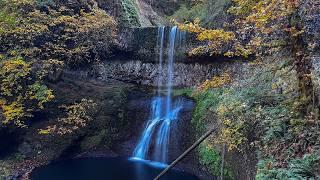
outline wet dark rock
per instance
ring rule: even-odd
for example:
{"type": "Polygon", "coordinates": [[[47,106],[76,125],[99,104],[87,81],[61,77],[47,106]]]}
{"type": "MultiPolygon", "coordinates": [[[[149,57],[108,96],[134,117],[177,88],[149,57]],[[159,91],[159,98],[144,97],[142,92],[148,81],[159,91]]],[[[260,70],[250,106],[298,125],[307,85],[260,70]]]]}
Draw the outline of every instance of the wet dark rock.
{"type": "Polygon", "coordinates": [[[19,145],[22,141],[21,135],[22,137],[26,131],[23,129],[19,129],[7,127],[1,127],[1,124],[0,127],[0,159],[2,159],[7,157],[13,152],[17,152],[18,150],[19,145]],[[19,130],[21,131],[18,131],[19,130]]]}
{"type": "Polygon", "coordinates": [[[24,142],[19,146],[18,152],[19,150],[19,153],[25,157],[29,158],[33,156],[34,155],[33,153],[33,149],[32,145],[28,144],[30,143],[24,142]]]}
{"type": "MultiPolygon", "coordinates": [[[[107,81],[99,81],[82,76],[74,76],[65,74],[60,81],[47,84],[54,90],[56,98],[54,102],[48,107],[46,107],[46,115],[30,124],[27,132],[23,134],[7,133],[4,131],[9,129],[0,129],[0,143],[1,147],[0,156],[1,159],[10,159],[5,161],[0,160],[0,164],[10,176],[9,179],[16,179],[13,175],[18,174],[20,176],[30,171],[34,167],[53,161],[62,159],[75,157],[88,152],[100,152],[107,155],[111,147],[114,143],[122,141],[128,127],[136,119],[131,119],[127,114],[126,107],[128,92],[139,91],[144,94],[149,92],[141,90],[136,86],[113,80],[107,81]],[[82,98],[92,99],[98,105],[98,112],[89,125],[83,128],[79,129],[76,133],[62,136],[53,134],[51,135],[42,135],[38,134],[38,130],[46,127],[56,122],[58,118],[65,114],[57,107],[63,104],[71,104],[81,101],[82,98]],[[18,140],[17,142],[7,141],[4,139],[11,140],[18,140]],[[32,164],[28,163],[29,160],[35,161],[32,164]],[[4,152],[2,154],[2,148],[6,148],[4,152]]],[[[0,179],[4,178],[2,172],[2,167],[0,169],[0,179]]],[[[25,132],[19,129],[19,132],[25,132]]],[[[140,122],[144,120],[140,118],[140,122]]]]}
{"type": "MultiPolygon", "coordinates": [[[[120,53],[124,53],[127,55],[125,59],[127,60],[131,58],[138,59],[144,62],[158,62],[159,54],[159,47],[157,46],[158,38],[158,27],[142,27],[138,28],[119,28],[118,43],[119,41],[118,47],[114,51],[115,56],[120,53]]],[[[195,36],[191,34],[185,33],[185,35],[181,36],[181,40],[176,42],[175,55],[175,62],[182,62],[186,61],[187,57],[187,53],[192,49],[202,44],[202,43],[195,40],[195,36]]],[[[163,52],[165,58],[168,54],[169,36],[171,27],[167,26],[165,29],[164,43],[163,52]]],[[[113,60],[116,58],[110,58],[107,60],[113,60]]],[[[179,36],[180,38],[180,34],[177,34],[177,40],[179,36]]]]}

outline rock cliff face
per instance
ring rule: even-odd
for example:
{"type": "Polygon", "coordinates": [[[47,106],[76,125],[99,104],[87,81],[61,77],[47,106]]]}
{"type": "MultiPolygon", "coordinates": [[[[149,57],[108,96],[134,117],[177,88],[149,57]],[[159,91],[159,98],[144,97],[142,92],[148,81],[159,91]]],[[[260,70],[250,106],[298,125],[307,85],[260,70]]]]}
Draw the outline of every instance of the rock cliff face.
{"type": "MultiPolygon", "coordinates": [[[[126,60],[131,55],[136,59],[138,59],[144,62],[158,62],[159,48],[157,44],[158,40],[158,27],[141,27],[139,28],[120,28],[118,37],[119,45],[118,49],[115,49],[115,51],[120,51],[126,54],[126,60]]],[[[195,36],[184,32],[184,33],[181,32],[176,35],[181,37],[176,43],[180,46],[175,48],[175,61],[182,62],[186,62],[187,56],[186,56],[188,51],[201,44],[195,40],[195,36]]],[[[164,32],[165,36],[164,37],[164,56],[168,55],[169,34],[171,29],[171,27],[166,26],[164,32]]]]}
{"type": "Polygon", "coordinates": [[[154,11],[154,3],[150,1],[146,0],[96,0],[96,3],[97,1],[99,7],[105,10],[109,14],[114,17],[115,17],[121,27],[144,27],[157,26],[162,24],[166,24],[168,23],[164,16],[158,14],[158,11],[154,11]]]}
{"type": "MultiPolygon", "coordinates": [[[[115,61],[105,62],[98,65],[94,67],[93,75],[96,77],[103,80],[112,79],[143,85],[152,86],[157,86],[158,80],[158,75],[161,74],[163,78],[163,82],[160,83],[165,86],[167,77],[167,65],[164,65],[162,71],[159,71],[159,64],[155,63],[144,62],[139,60],[135,61],[133,60],[124,62],[122,61],[115,61]]],[[[216,75],[220,75],[224,72],[229,72],[235,76],[240,75],[242,71],[248,64],[240,60],[234,60],[231,62],[220,63],[218,62],[209,64],[193,63],[184,63],[180,62],[174,64],[174,71],[173,86],[178,87],[191,87],[198,86],[206,80],[211,78],[216,75]]]]}
{"type": "Polygon", "coordinates": [[[307,43],[308,41],[309,50],[311,50],[314,54],[315,52],[320,50],[320,1],[318,0],[305,0],[301,8],[299,13],[300,13],[305,30],[305,39],[307,43]]]}
{"type": "Polygon", "coordinates": [[[318,0],[306,0],[301,8],[299,13],[300,13],[305,30],[305,34],[304,39],[306,41],[308,48],[309,53],[308,58],[312,65],[311,74],[314,88],[314,92],[317,97],[318,95],[318,101],[320,98],[320,1],[318,0]]]}
{"type": "MultiPolygon", "coordinates": [[[[167,67],[166,63],[168,58],[168,50],[170,27],[165,27],[164,45],[163,50],[164,64],[163,69],[159,72],[159,48],[157,44],[158,38],[158,27],[145,27],[143,28],[124,28],[120,29],[119,42],[120,46],[115,51],[116,56],[101,60],[100,64],[95,64],[90,74],[102,80],[111,78],[117,80],[150,86],[156,86],[158,80],[157,78],[160,73],[163,78],[163,82],[160,84],[165,84],[167,77],[167,67]]],[[[191,87],[199,85],[206,80],[227,71],[234,72],[240,71],[247,64],[238,59],[228,59],[221,57],[207,57],[200,59],[191,59],[187,57],[187,52],[193,48],[199,45],[194,36],[190,34],[180,32],[176,35],[182,38],[176,40],[176,44],[180,44],[175,48],[174,57],[174,79],[173,85],[177,87],[191,87]]]]}
{"type": "MultiPolygon", "coordinates": [[[[140,85],[153,86],[157,86],[159,73],[163,78],[162,85],[165,85],[168,77],[167,70],[168,50],[170,27],[165,28],[163,60],[164,64],[161,70],[159,70],[159,48],[157,44],[158,38],[158,27],[145,27],[143,28],[121,28],[119,31],[119,47],[113,51],[114,56],[100,60],[100,62],[93,65],[91,69],[85,68],[83,69],[82,73],[102,80],[114,79],[119,81],[128,82],[140,85]]],[[[216,75],[219,75],[224,72],[228,72],[236,76],[240,75],[242,70],[244,70],[248,64],[244,61],[240,59],[228,59],[224,57],[206,57],[199,59],[195,58],[191,59],[187,57],[187,52],[193,48],[199,45],[194,36],[190,34],[184,34],[182,38],[175,43],[180,44],[175,49],[174,55],[173,86],[178,87],[192,87],[197,86],[216,75]]],[[[183,35],[178,33],[177,36],[183,35]]]]}
{"type": "Polygon", "coordinates": [[[23,179],[21,176],[30,171],[35,167],[45,164],[51,161],[78,156],[91,152],[99,153],[112,156],[114,153],[110,148],[115,143],[119,142],[131,132],[129,127],[136,123],[142,124],[145,119],[139,119],[129,118],[130,107],[126,105],[132,101],[148,96],[148,91],[140,89],[135,86],[112,80],[106,81],[99,81],[85,77],[64,73],[59,82],[48,84],[54,91],[56,96],[54,103],[49,105],[43,113],[35,113],[27,130],[20,129],[17,131],[0,131],[0,142],[1,147],[10,147],[9,149],[0,149],[0,179],[23,179]],[[93,120],[85,127],[73,134],[68,134],[63,136],[55,134],[43,135],[38,134],[40,128],[44,128],[52,123],[56,123],[58,118],[64,116],[63,110],[56,107],[62,104],[70,104],[81,101],[82,98],[92,99],[97,105],[97,112],[94,116],[93,120]]]}

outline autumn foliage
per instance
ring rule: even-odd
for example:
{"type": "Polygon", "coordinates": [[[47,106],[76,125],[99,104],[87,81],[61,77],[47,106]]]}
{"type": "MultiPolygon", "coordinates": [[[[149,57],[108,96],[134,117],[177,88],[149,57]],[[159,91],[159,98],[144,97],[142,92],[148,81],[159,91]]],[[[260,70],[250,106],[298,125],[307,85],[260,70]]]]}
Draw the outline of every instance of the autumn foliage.
{"type": "Polygon", "coordinates": [[[222,87],[223,86],[231,82],[231,77],[229,73],[224,73],[221,75],[212,77],[211,79],[208,79],[197,88],[197,92],[201,92],[206,91],[212,88],[222,87]]]}
{"type": "Polygon", "coordinates": [[[44,85],[40,79],[36,79],[31,72],[31,64],[26,62],[20,57],[16,57],[14,58],[5,60],[5,61],[0,63],[0,82],[1,86],[0,91],[0,107],[2,110],[4,117],[3,124],[14,124],[21,127],[25,127],[25,121],[27,117],[31,117],[33,112],[44,108],[44,104],[50,101],[54,98],[53,93],[46,85],[44,85]]]}
{"type": "Polygon", "coordinates": [[[207,42],[207,45],[201,46],[192,50],[189,55],[209,54],[212,55],[222,55],[230,57],[237,56],[242,56],[247,57],[251,55],[260,55],[267,52],[273,52],[279,49],[279,47],[286,45],[292,41],[291,39],[296,37],[303,33],[303,29],[293,22],[294,16],[300,3],[300,0],[233,0],[233,6],[227,11],[235,17],[232,23],[226,24],[225,25],[224,29],[208,29],[200,26],[200,21],[197,19],[192,22],[187,22],[182,24],[178,23],[180,29],[188,31],[196,34],[199,41],[207,42]]]}
{"type": "Polygon", "coordinates": [[[67,106],[65,105],[60,107],[65,110],[66,114],[66,116],[58,119],[58,123],[54,125],[50,126],[49,126],[45,129],[43,129],[39,130],[39,133],[45,135],[50,134],[54,134],[63,135],[72,133],[78,130],[83,127],[87,126],[89,122],[93,120],[92,117],[96,111],[96,105],[97,105],[93,100],[83,99],[82,98],[81,102],[72,104],[72,105],[67,106]]]}
{"type": "Polygon", "coordinates": [[[0,53],[14,50],[19,51],[25,56],[29,58],[36,58],[40,60],[53,59],[62,60],[66,64],[75,66],[89,62],[96,61],[102,56],[108,53],[109,48],[113,45],[116,34],[116,23],[111,16],[107,15],[104,11],[100,9],[95,5],[86,8],[91,10],[89,11],[85,9],[76,10],[62,4],[53,5],[49,4],[44,5],[35,0],[24,0],[20,1],[10,0],[0,1],[0,32],[0,53]]]}
{"type": "Polygon", "coordinates": [[[57,1],[17,0],[1,0],[0,4],[0,102],[1,124],[14,124],[24,128],[28,119],[35,112],[44,109],[47,102],[49,102],[54,98],[53,93],[45,84],[46,80],[58,77],[60,72],[66,67],[77,67],[98,60],[102,57],[107,55],[111,46],[115,43],[116,29],[117,25],[113,18],[104,11],[97,7],[96,3],[79,2],[79,9],[72,8],[70,4],[57,1]]]}

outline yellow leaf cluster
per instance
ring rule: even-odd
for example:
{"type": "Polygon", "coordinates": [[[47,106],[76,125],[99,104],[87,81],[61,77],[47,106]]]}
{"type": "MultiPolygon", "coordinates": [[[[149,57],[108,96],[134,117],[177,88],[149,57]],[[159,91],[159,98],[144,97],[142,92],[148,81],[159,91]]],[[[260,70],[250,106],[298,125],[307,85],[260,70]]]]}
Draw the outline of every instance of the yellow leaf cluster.
{"type": "Polygon", "coordinates": [[[229,152],[230,151],[240,148],[239,147],[246,139],[244,136],[241,132],[241,130],[243,127],[244,122],[237,122],[235,123],[231,121],[233,120],[228,119],[224,119],[223,122],[223,126],[220,132],[219,136],[217,140],[217,143],[226,144],[228,148],[229,152]]]}
{"type": "MultiPolygon", "coordinates": [[[[247,13],[242,13],[243,14],[249,14],[243,18],[243,22],[241,23],[250,23],[254,24],[256,28],[261,30],[261,32],[265,32],[263,31],[268,28],[268,24],[277,20],[279,20],[291,15],[293,13],[297,6],[298,2],[298,0],[259,0],[258,2],[252,3],[250,7],[246,7],[246,9],[247,13]]],[[[236,5],[238,9],[242,9],[245,7],[241,2],[241,0],[237,0],[237,5],[236,5]]],[[[241,14],[238,10],[238,14],[237,12],[236,14],[242,15],[241,14]]],[[[273,27],[276,28],[276,26],[273,27]]],[[[270,29],[269,32],[271,32],[270,29]]]]}
{"type": "Polygon", "coordinates": [[[23,87],[21,86],[23,79],[27,77],[29,75],[30,71],[30,64],[27,63],[20,58],[17,58],[17,59],[6,61],[2,64],[0,71],[1,82],[1,86],[0,91],[1,89],[1,94],[7,96],[12,96],[18,92],[22,90],[23,87]]]}
{"type": "Polygon", "coordinates": [[[178,23],[173,20],[174,23],[178,25],[179,29],[193,33],[197,34],[197,40],[202,41],[208,42],[208,46],[201,46],[194,49],[189,53],[190,56],[200,54],[210,53],[210,55],[217,54],[221,54],[225,45],[236,40],[235,33],[230,31],[226,31],[222,29],[206,29],[200,26],[200,20],[195,18],[194,22],[191,22],[183,24],[178,23]]]}
{"type": "Polygon", "coordinates": [[[32,116],[31,113],[35,111],[39,108],[43,108],[44,103],[51,101],[54,97],[52,91],[44,85],[42,85],[40,81],[35,81],[31,74],[31,64],[26,62],[20,57],[16,57],[11,59],[6,59],[0,63],[0,103],[0,107],[4,116],[4,119],[2,123],[7,124],[12,123],[20,127],[25,127],[24,120],[28,117],[32,116]]]}
{"type": "Polygon", "coordinates": [[[55,133],[56,134],[63,135],[72,133],[77,130],[83,127],[87,126],[88,122],[90,122],[96,110],[96,105],[97,105],[93,100],[87,99],[82,99],[80,103],[76,103],[69,106],[63,106],[63,107],[67,112],[67,116],[62,118],[58,119],[58,125],[49,126],[45,129],[41,129],[39,130],[39,134],[43,134],[43,135],[55,133]]]}
{"type": "Polygon", "coordinates": [[[217,109],[216,114],[217,112],[217,116],[221,123],[220,126],[220,131],[218,136],[215,140],[215,143],[222,144],[226,144],[228,148],[229,151],[235,150],[235,149],[239,150],[239,146],[244,142],[246,141],[246,138],[242,131],[244,127],[245,122],[241,116],[239,116],[235,117],[236,121],[232,116],[230,117],[227,115],[231,112],[235,112],[239,110],[243,109],[244,105],[239,103],[240,102],[236,102],[234,103],[230,103],[230,106],[228,107],[224,105],[220,105],[217,109]]]}
{"type": "Polygon", "coordinates": [[[209,43],[205,46],[201,46],[192,50],[188,55],[199,55],[207,53],[211,55],[217,54],[229,57],[239,56],[248,57],[253,54],[259,55],[263,53],[263,47],[268,47],[270,39],[273,38],[277,39],[278,32],[290,32],[290,37],[296,37],[302,34],[304,31],[295,27],[290,25],[290,18],[294,13],[301,2],[301,0],[233,0],[233,6],[227,12],[234,14],[236,18],[229,26],[232,31],[230,31],[223,29],[208,29],[201,27],[199,19],[197,19],[193,22],[187,22],[184,24],[177,23],[180,29],[196,34],[199,41],[205,41],[209,43]],[[274,37],[270,37],[273,33],[274,37]]]}
{"type": "Polygon", "coordinates": [[[201,92],[209,90],[208,89],[220,87],[231,82],[231,77],[229,73],[224,73],[221,75],[212,77],[212,79],[208,80],[207,80],[201,85],[197,88],[197,92],[201,92]]]}
{"type": "Polygon", "coordinates": [[[206,40],[213,41],[224,42],[228,42],[234,40],[235,38],[235,34],[232,32],[228,32],[221,29],[212,29],[210,30],[205,30],[199,33],[197,37],[198,40],[203,41],[208,41],[206,40]]]}
{"type": "Polygon", "coordinates": [[[74,11],[69,7],[61,6],[58,10],[49,6],[45,12],[38,10],[37,1],[33,0],[24,0],[18,4],[16,4],[15,0],[7,0],[3,2],[0,2],[0,45],[4,52],[5,51],[11,49],[20,49],[31,48],[37,37],[41,36],[43,40],[48,40],[48,42],[41,42],[43,47],[37,49],[37,51],[33,54],[29,51],[27,55],[30,55],[37,58],[48,59],[54,56],[60,60],[74,64],[88,61],[95,60],[92,56],[99,56],[98,55],[97,49],[100,51],[104,50],[106,51],[115,40],[116,36],[117,25],[115,20],[104,11],[94,6],[88,11],[81,10],[73,13],[67,14],[63,12],[74,11]],[[93,55],[92,52],[96,53],[93,55]],[[46,38],[48,36],[51,38],[46,38]]]}
{"type": "Polygon", "coordinates": [[[17,126],[19,126],[23,127],[24,125],[20,120],[21,118],[25,116],[25,109],[22,104],[22,103],[18,101],[14,101],[13,103],[9,104],[4,104],[1,106],[3,111],[4,117],[5,115],[5,120],[2,122],[5,124],[9,123],[13,121],[17,126]]]}
{"type": "Polygon", "coordinates": [[[197,35],[197,39],[200,41],[215,41],[220,42],[220,41],[224,42],[228,42],[233,40],[235,39],[235,35],[234,33],[230,31],[226,31],[222,29],[206,29],[200,26],[200,21],[199,19],[195,19],[194,22],[190,22],[185,24],[180,24],[174,21],[175,24],[178,24],[179,29],[193,33],[196,33],[197,35]]]}

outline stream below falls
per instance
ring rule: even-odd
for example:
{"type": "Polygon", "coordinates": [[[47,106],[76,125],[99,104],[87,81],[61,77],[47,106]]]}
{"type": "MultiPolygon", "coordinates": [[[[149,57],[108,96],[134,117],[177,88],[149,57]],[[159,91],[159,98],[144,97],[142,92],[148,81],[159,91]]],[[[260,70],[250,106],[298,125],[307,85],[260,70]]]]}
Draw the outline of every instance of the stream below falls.
{"type": "MultiPolygon", "coordinates": [[[[31,177],[32,180],[151,180],[155,177],[164,169],[165,165],[156,162],[135,160],[124,157],[118,157],[116,158],[89,158],[69,160],[50,164],[36,169],[32,172],[31,177]]],[[[195,176],[177,171],[171,170],[160,180],[198,180],[195,176]]]]}

